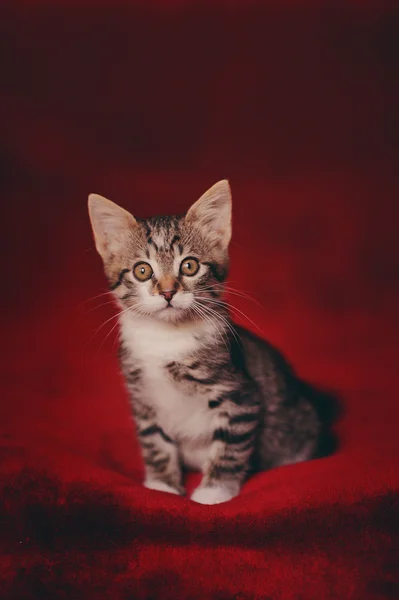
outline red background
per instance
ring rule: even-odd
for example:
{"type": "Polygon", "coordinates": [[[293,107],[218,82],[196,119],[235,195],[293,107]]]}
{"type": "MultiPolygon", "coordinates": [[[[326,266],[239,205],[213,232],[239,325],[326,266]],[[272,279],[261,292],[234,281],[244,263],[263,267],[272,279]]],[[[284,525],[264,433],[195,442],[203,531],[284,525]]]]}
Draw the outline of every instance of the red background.
{"type": "MultiPolygon", "coordinates": [[[[61,3],[18,2],[3,5],[0,32],[3,54],[0,139],[2,251],[1,471],[3,480],[0,579],[4,598],[220,598],[399,598],[398,482],[398,279],[399,13],[384,3],[233,2],[61,3]],[[232,295],[231,300],[290,358],[301,375],[340,395],[346,411],[336,428],[341,444],[334,457],[260,474],[247,483],[241,496],[227,505],[207,508],[182,499],[144,490],[127,400],[116,364],[114,319],[95,332],[114,312],[106,297],[92,298],[106,290],[100,260],[93,247],[86,206],[88,192],[97,192],[122,204],[138,216],[185,211],[211,184],[226,176],[231,182],[234,204],[231,285],[250,294],[263,307],[232,295]]],[[[236,320],[257,331],[243,316],[236,320]]],[[[199,476],[192,476],[187,485],[192,488],[199,476]]]]}

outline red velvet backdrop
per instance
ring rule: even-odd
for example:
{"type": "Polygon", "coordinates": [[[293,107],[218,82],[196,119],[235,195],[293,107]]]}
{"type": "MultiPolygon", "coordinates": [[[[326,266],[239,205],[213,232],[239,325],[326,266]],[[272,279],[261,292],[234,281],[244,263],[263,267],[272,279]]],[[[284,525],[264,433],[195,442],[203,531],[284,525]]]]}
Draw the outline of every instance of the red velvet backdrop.
{"type": "MultiPolygon", "coordinates": [[[[3,480],[0,573],[0,598],[274,598],[399,598],[397,498],[398,488],[398,281],[399,13],[385,3],[335,2],[145,2],[62,3],[18,2],[3,5],[0,32],[3,53],[1,101],[2,251],[1,471],[3,480]],[[234,305],[249,317],[237,320],[256,331],[254,323],[287,354],[301,375],[340,394],[346,414],[337,426],[341,446],[334,457],[258,475],[245,486],[242,496],[227,505],[209,508],[140,488],[141,471],[127,402],[116,365],[114,320],[99,328],[115,312],[105,296],[101,264],[93,246],[86,207],[88,193],[97,192],[120,203],[137,215],[183,212],[209,185],[222,178],[230,178],[234,203],[231,285],[252,295],[262,306],[231,295],[234,305]],[[105,512],[106,503],[128,509],[127,517],[105,512]]],[[[199,479],[191,475],[189,488],[199,479]]]]}

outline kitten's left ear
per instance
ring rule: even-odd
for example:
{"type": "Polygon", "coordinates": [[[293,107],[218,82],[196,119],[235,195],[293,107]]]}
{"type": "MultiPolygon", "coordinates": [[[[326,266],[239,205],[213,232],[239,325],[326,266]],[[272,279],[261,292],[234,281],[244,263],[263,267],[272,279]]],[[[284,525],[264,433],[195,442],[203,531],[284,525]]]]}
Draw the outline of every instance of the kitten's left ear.
{"type": "Polygon", "coordinates": [[[232,231],[231,221],[232,207],[230,186],[228,180],[221,180],[215,184],[209,189],[191,206],[186,215],[186,222],[198,226],[208,237],[210,236],[225,249],[230,242],[232,231]]]}

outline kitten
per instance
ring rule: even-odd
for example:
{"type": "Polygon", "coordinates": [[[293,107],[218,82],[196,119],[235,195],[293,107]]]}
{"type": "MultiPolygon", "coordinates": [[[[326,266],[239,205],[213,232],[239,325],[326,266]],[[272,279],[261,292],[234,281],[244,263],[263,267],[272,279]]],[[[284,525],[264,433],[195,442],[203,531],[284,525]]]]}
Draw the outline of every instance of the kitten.
{"type": "Polygon", "coordinates": [[[227,305],[222,299],[228,268],[228,247],[231,236],[231,194],[228,182],[224,180],[214,185],[182,216],[168,216],[139,219],[112,202],[95,194],[89,195],[89,211],[96,247],[103,260],[105,272],[119,308],[120,338],[119,359],[130,397],[145,465],[145,487],[183,495],[182,467],[202,471],[202,481],[190,498],[202,504],[222,503],[236,496],[249,472],[310,459],[316,454],[321,427],[316,412],[308,400],[300,394],[296,379],[278,352],[267,343],[231,322],[227,305]]]}

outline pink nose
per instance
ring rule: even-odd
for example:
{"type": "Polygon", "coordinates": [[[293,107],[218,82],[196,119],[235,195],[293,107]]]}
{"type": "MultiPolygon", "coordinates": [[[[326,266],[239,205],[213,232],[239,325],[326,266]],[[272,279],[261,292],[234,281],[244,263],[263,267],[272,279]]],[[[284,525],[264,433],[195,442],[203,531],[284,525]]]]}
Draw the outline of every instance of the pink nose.
{"type": "Polygon", "coordinates": [[[160,293],[169,303],[174,295],[175,295],[176,291],[172,289],[167,289],[169,290],[161,290],[160,293]]]}

